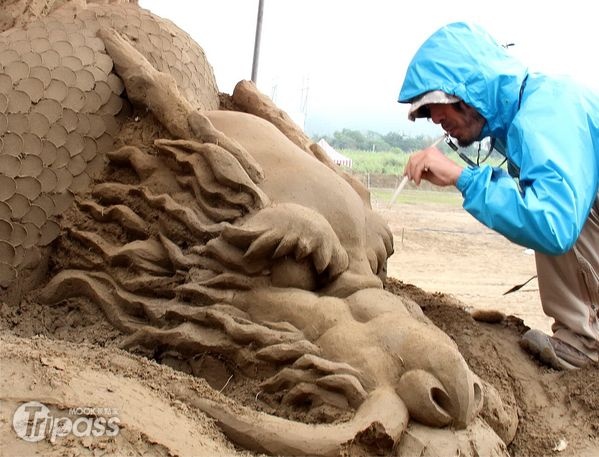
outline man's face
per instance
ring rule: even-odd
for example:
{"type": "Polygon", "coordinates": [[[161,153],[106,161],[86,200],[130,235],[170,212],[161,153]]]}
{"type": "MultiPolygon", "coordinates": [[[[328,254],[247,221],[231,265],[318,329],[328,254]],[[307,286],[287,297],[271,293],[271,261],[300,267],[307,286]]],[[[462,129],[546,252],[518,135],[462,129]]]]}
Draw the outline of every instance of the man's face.
{"type": "Polygon", "coordinates": [[[430,118],[436,124],[440,124],[445,131],[452,137],[456,139],[461,147],[466,147],[470,145],[478,139],[486,121],[476,110],[463,102],[459,102],[452,104],[429,104],[427,106],[430,111],[430,118]]]}

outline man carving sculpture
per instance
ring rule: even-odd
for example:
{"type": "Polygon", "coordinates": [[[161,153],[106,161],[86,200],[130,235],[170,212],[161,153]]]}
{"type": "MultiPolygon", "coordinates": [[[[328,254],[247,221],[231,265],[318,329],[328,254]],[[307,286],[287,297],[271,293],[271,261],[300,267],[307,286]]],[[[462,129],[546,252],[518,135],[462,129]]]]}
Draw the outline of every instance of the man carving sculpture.
{"type": "Polygon", "coordinates": [[[418,184],[422,178],[438,185],[455,185],[464,197],[464,208],[480,221],[516,243],[535,250],[540,295],[545,313],[554,318],[553,335],[549,336],[535,329],[530,330],[522,337],[521,346],[555,369],[582,367],[599,359],[599,94],[568,79],[530,72],[481,28],[463,23],[452,23],[438,30],[419,49],[410,64],[399,97],[400,103],[411,103],[409,118],[427,117],[439,125],[463,147],[490,136],[496,150],[507,158],[509,174],[499,168],[487,166],[462,168],[432,147],[412,155],[404,173],[418,184]]]}

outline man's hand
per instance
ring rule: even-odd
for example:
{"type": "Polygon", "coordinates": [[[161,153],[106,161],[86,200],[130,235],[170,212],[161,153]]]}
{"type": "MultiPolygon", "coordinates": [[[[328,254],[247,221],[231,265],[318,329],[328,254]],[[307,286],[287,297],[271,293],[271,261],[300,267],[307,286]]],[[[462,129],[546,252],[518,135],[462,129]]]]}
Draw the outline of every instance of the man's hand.
{"type": "Polygon", "coordinates": [[[423,178],[424,179],[438,186],[444,186],[455,185],[463,169],[463,168],[455,163],[444,155],[440,150],[435,147],[429,147],[411,155],[403,173],[418,186],[423,178]]]}

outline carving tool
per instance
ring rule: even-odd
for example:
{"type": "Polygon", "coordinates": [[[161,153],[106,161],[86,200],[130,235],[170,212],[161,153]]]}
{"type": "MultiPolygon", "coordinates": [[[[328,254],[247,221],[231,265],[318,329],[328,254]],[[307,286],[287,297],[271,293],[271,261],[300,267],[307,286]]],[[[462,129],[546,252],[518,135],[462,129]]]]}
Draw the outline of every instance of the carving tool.
{"type": "MultiPolygon", "coordinates": [[[[396,189],[393,195],[388,204],[387,208],[390,208],[407,183],[408,181],[408,176],[404,175],[400,183],[396,189]]],[[[444,135],[435,140],[432,144],[427,147],[426,149],[436,146],[439,142],[448,137],[445,133],[444,135]]]]}

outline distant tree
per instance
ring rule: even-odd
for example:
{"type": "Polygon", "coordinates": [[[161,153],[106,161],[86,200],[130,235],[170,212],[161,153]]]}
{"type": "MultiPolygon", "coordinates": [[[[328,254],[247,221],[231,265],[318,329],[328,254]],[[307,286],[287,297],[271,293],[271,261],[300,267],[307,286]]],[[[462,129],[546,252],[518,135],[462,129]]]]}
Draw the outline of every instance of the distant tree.
{"type": "Polygon", "coordinates": [[[376,132],[372,131],[368,131],[365,135],[369,148],[369,150],[376,152],[388,151],[392,149],[392,147],[385,139],[382,135],[376,132]]]}
{"type": "MultiPolygon", "coordinates": [[[[312,139],[316,142],[323,138],[332,146],[337,149],[344,149],[357,151],[382,152],[390,151],[397,153],[409,153],[426,148],[432,144],[436,138],[425,135],[419,135],[413,136],[398,132],[389,132],[384,135],[374,131],[362,131],[346,129],[334,132],[331,136],[327,135],[314,135],[312,139]]],[[[447,153],[451,150],[443,143],[439,143],[438,148],[447,153]]]]}
{"type": "Polygon", "coordinates": [[[390,132],[383,136],[383,137],[386,143],[390,145],[391,147],[403,149],[402,147],[405,139],[406,135],[396,132],[390,132]]]}
{"type": "Polygon", "coordinates": [[[316,142],[318,139],[323,138],[336,149],[345,149],[369,151],[387,151],[393,148],[388,144],[380,133],[372,131],[363,132],[349,129],[343,129],[340,131],[335,131],[332,136],[327,136],[314,138],[316,142]]]}

